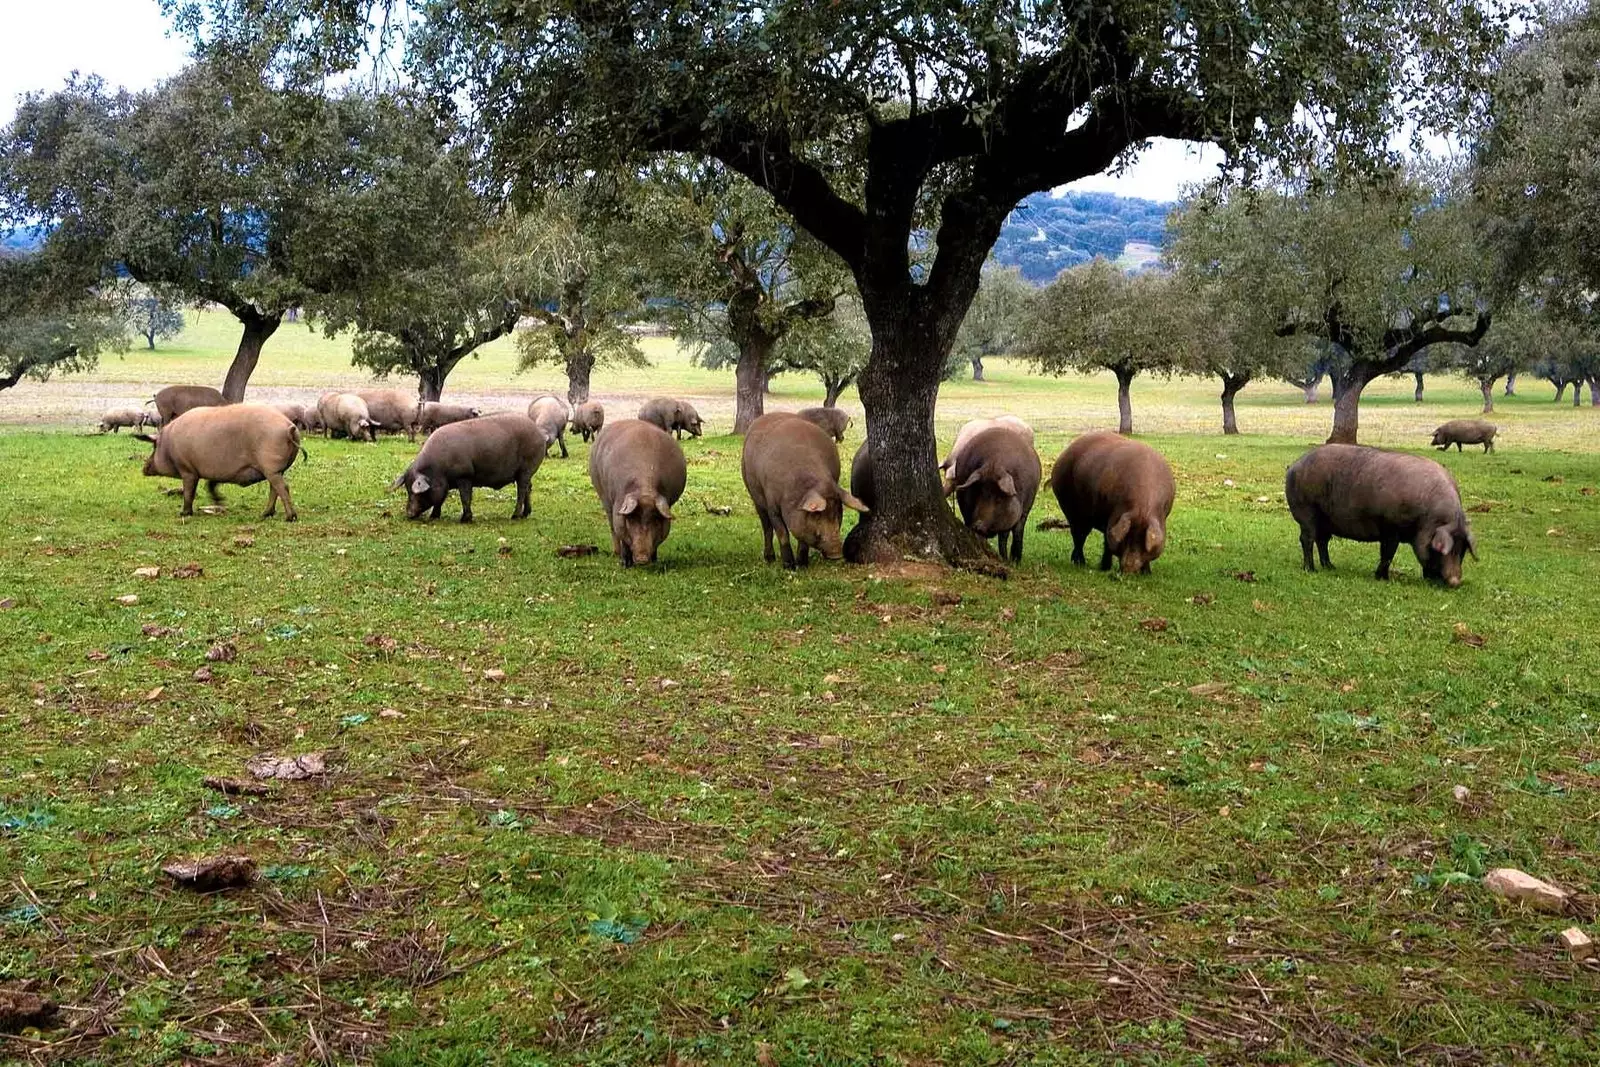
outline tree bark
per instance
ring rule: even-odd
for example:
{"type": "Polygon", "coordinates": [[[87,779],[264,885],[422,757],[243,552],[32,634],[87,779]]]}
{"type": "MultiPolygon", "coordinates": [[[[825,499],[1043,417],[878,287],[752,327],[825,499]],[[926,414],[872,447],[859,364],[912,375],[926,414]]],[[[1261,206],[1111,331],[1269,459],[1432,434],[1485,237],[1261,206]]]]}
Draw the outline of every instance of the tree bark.
{"type": "Polygon", "coordinates": [[[1424,372],[1420,371],[1414,371],[1415,383],[1414,401],[1418,403],[1422,403],[1424,396],[1424,372]]]}
{"type": "Polygon", "coordinates": [[[1334,388],[1335,400],[1332,432],[1327,440],[1328,443],[1357,444],[1359,424],[1359,404],[1363,388],[1377,375],[1370,365],[1359,361],[1354,363],[1348,371],[1334,374],[1334,388]]]}
{"type": "Polygon", "coordinates": [[[1516,396],[1516,384],[1517,374],[1514,370],[1506,376],[1506,380],[1503,395],[1509,397],[1516,396]]]}
{"type": "Polygon", "coordinates": [[[231,403],[241,402],[244,398],[249,380],[258,362],[265,342],[275,333],[281,322],[281,312],[262,314],[247,305],[234,313],[243,326],[243,332],[235,355],[227,373],[222,390],[224,397],[231,403]]]}
{"type": "Polygon", "coordinates": [[[1320,377],[1309,380],[1303,385],[1305,402],[1308,405],[1313,405],[1317,403],[1319,398],[1319,389],[1321,381],[1320,377]]]}
{"type": "Polygon", "coordinates": [[[1556,389],[1554,400],[1555,403],[1560,403],[1564,396],[1568,383],[1564,380],[1557,380],[1553,382],[1556,389]]]}
{"type": "Polygon", "coordinates": [[[1237,424],[1235,409],[1235,397],[1251,380],[1250,375],[1238,375],[1224,374],[1221,398],[1223,414],[1223,431],[1225,435],[1237,435],[1239,431],[1237,424]]]}
{"type": "Polygon", "coordinates": [[[986,380],[984,376],[983,357],[979,355],[971,357],[970,361],[972,366],[973,381],[977,382],[982,382],[986,380]]]}
{"type": "Polygon", "coordinates": [[[436,364],[424,368],[419,374],[419,397],[422,402],[438,402],[441,398],[445,380],[450,368],[436,364]]]}
{"type": "Polygon", "coordinates": [[[1113,368],[1118,386],[1119,433],[1130,436],[1133,432],[1133,421],[1130,391],[1131,383],[1137,372],[1124,368],[1113,368]]]}
{"type": "Polygon", "coordinates": [[[1495,378],[1491,377],[1486,379],[1480,379],[1480,387],[1483,403],[1482,412],[1488,414],[1494,411],[1493,389],[1495,378]]]}
{"type": "Polygon", "coordinates": [[[566,372],[569,384],[567,400],[574,406],[589,401],[591,376],[595,361],[594,353],[585,347],[569,354],[566,363],[566,372]]]}
{"type": "Polygon", "coordinates": [[[1573,391],[1573,405],[1575,408],[1581,406],[1581,400],[1583,389],[1583,382],[1581,378],[1571,383],[1573,391]]]}
{"type": "Polygon", "coordinates": [[[767,370],[775,340],[762,333],[741,339],[736,367],[736,416],[733,432],[738,435],[745,434],[753,423],[764,414],[764,404],[768,375],[767,370]]]}
{"type": "Polygon", "coordinates": [[[1596,376],[1589,379],[1590,396],[1591,406],[1596,407],[1600,407],[1600,376],[1596,376]]]}

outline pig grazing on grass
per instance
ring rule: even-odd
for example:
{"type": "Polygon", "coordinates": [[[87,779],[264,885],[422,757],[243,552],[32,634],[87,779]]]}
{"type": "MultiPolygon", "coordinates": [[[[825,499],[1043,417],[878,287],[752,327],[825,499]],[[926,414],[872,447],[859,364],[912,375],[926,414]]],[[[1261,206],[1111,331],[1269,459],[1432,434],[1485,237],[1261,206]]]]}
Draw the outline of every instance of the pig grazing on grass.
{"type": "Polygon", "coordinates": [[[836,442],[842,442],[852,420],[848,413],[836,407],[814,407],[803,409],[797,413],[800,417],[809,421],[830,434],[836,442]]]}
{"type": "Polygon", "coordinates": [[[528,516],[531,478],[542,463],[548,444],[536,425],[520,413],[499,413],[443,426],[431,435],[410,465],[390,487],[407,490],[407,518],[417,519],[431,509],[431,518],[438,518],[450,490],[458,491],[462,505],[461,523],[472,523],[472,491],[479,486],[498,489],[514,482],[518,491],[512,519],[528,516]]]}
{"type": "Polygon", "coordinates": [[[870,439],[863,441],[854,456],[851,467],[850,491],[869,510],[877,506],[874,472],[870,448],[870,439]]]}
{"type": "Polygon", "coordinates": [[[1062,453],[1053,467],[1051,486],[1069,526],[1074,543],[1071,562],[1085,564],[1083,548],[1089,533],[1098,529],[1105,535],[1100,570],[1110,570],[1113,557],[1119,559],[1122,574],[1149,573],[1151,563],[1164,552],[1167,522],[1175,497],[1175,483],[1170,466],[1153,448],[1115,433],[1099,432],[1079,436],[1062,453]]]}
{"type": "Polygon", "coordinates": [[[1484,453],[1494,452],[1494,440],[1498,427],[1483,420],[1452,420],[1438,427],[1434,432],[1431,444],[1446,452],[1453,443],[1461,452],[1463,444],[1480,444],[1484,446],[1484,453]]]}
{"type": "Polygon", "coordinates": [[[220,391],[210,387],[200,386],[168,386],[158,391],[152,401],[156,407],[162,426],[177,416],[197,407],[227,405],[228,401],[220,391]]]}
{"type": "Polygon", "coordinates": [[[604,425],[604,408],[599,402],[588,401],[576,406],[570,424],[570,430],[579,434],[586,443],[598,434],[604,425]]]}
{"type": "Polygon", "coordinates": [[[536,424],[547,442],[547,449],[550,444],[559,444],[561,457],[568,458],[568,451],[565,444],[564,437],[567,425],[573,414],[570,404],[562,398],[548,394],[539,397],[532,401],[527,410],[527,417],[536,424]]]}
{"type": "Polygon", "coordinates": [[[865,513],[869,508],[839,484],[840,463],[836,444],[826,431],[792,413],[773,413],[757,419],[747,431],[742,457],[742,477],[761,521],[764,537],[764,560],[774,561],[773,535],[776,530],[785,567],[807,566],[811,548],[817,549],[827,559],[839,559],[843,556],[840,528],[844,506],[865,513]],[[798,556],[790,545],[791,534],[798,544],[798,556]]]}
{"type": "Polygon", "coordinates": [[[993,418],[972,420],[962,426],[949,453],[939,467],[943,475],[944,492],[947,497],[954,491],[953,472],[963,450],[972,439],[986,430],[998,427],[1008,428],[1019,434],[1031,448],[1034,440],[1034,432],[1026,422],[1014,416],[1005,415],[993,418]]]}
{"type": "Polygon", "coordinates": [[[958,505],[966,525],[983,538],[997,537],[997,549],[1002,558],[1006,558],[1008,537],[1010,542],[1010,560],[1020,563],[1025,526],[1041,480],[1041,462],[1030,441],[1010,426],[996,425],[973,436],[962,449],[951,475],[958,505]]]}
{"type": "Polygon", "coordinates": [[[174,419],[155,436],[138,435],[154,447],[142,470],[146,476],[178,477],[183,483],[183,516],[191,516],[197,483],[204,480],[212,500],[220,504],[219,484],[251,485],[266,479],[271,489],[264,517],[272,516],[281,497],[288,523],[298,519],[283,474],[302,452],[300,432],[286,416],[266,405],[238,405],[198,407],[174,419]]]}
{"type": "Polygon", "coordinates": [[[461,405],[454,405],[435,402],[424,402],[419,413],[419,430],[426,435],[443,426],[479,417],[481,413],[478,408],[461,405]]]}
{"type": "Polygon", "coordinates": [[[318,429],[320,420],[316,416],[315,409],[309,409],[304,405],[290,402],[270,405],[294,423],[296,427],[304,433],[318,429]]]}
{"type": "Polygon", "coordinates": [[[375,441],[376,436],[375,427],[366,403],[358,394],[349,393],[327,392],[320,397],[317,406],[318,417],[324,426],[329,437],[345,436],[354,441],[375,441]]]}
{"type": "Polygon", "coordinates": [[[100,432],[118,432],[124,427],[137,429],[142,428],[147,424],[155,421],[156,416],[141,409],[113,409],[104,413],[98,424],[100,432]]]}
{"type": "Polygon", "coordinates": [[[417,435],[419,418],[419,402],[414,396],[399,390],[364,390],[354,393],[366,403],[373,430],[405,434],[409,441],[415,441],[417,435]]]}
{"type": "Polygon", "coordinates": [[[1285,484],[1286,501],[1300,528],[1304,568],[1314,572],[1312,548],[1315,544],[1323,567],[1331,568],[1327,545],[1332,537],[1380,544],[1380,559],[1375,577],[1387,580],[1393,556],[1402,541],[1411,544],[1426,577],[1453,587],[1460,585],[1463,557],[1470,552],[1476,560],[1475,545],[1454,480],[1440,464],[1422,457],[1354,445],[1330,444],[1315,448],[1288,467],[1285,484]]]}
{"type": "Polygon", "coordinates": [[[589,458],[590,480],[609,519],[614,551],[624,567],[655,562],[658,547],[668,538],[674,516],[670,507],[680,498],[686,483],[686,462],[682,449],[670,435],[653,424],[631,419],[609,424],[598,433],[589,458]]]}
{"type": "Polygon", "coordinates": [[[702,435],[702,422],[696,409],[688,402],[670,398],[658,398],[647,401],[637,414],[640,420],[651,423],[681,439],[682,433],[688,431],[694,438],[702,435]]]}

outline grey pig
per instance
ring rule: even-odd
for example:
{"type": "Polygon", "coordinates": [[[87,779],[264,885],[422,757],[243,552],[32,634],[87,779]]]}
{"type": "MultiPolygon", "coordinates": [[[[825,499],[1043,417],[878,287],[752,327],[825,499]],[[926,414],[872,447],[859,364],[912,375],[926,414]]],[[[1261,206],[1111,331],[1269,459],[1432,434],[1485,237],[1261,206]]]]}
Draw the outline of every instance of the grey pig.
{"type": "Polygon", "coordinates": [[[1484,446],[1484,453],[1494,452],[1494,440],[1498,427],[1483,420],[1466,419],[1450,421],[1438,427],[1434,432],[1431,444],[1446,452],[1452,443],[1461,451],[1464,444],[1480,444],[1484,446]]]}
{"type": "Polygon", "coordinates": [[[571,419],[570,428],[573,432],[579,433],[586,443],[596,436],[604,426],[605,417],[603,405],[595,401],[587,401],[576,406],[571,419]]]}
{"type": "Polygon", "coordinates": [[[671,508],[681,496],[686,483],[687,471],[683,450],[670,435],[653,424],[631,419],[609,424],[599,431],[589,457],[589,476],[606,514],[612,535],[613,549],[624,568],[654,562],[660,545],[668,538],[674,517],[671,508]]]}
{"type": "Polygon", "coordinates": [[[824,407],[804,408],[796,414],[809,421],[830,434],[836,442],[842,442],[852,421],[848,413],[836,407],[824,407]]]}
{"type": "Polygon", "coordinates": [[[220,391],[211,387],[187,385],[183,386],[168,386],[158,391],[152,401],[164,426],[174,418],[196,407],[225,405],[229,403],[220,391]]]}
{"type": "Polygon", "coordinates": [[[500,413],[442,426],[428,438],[410,465],[391,485],[391,489],[404,488],[408,494],[406,518],[415,520],[431,509],[431,517],[437,520],[450,490],[458,491],[462,505],[461,523],[473,522],[472,491],[479,486],[498,489],[515,482],[518,495],[511,518],[520,519],[530,514],[530,482],[545,457],[546,441],[536,425],[520,413],[500,413]]]}
{"type": "Polygon", "coordinates": [[[840,464],[836,443],[824,430],[792,413],[771,413],[756,420],[747,432],[742,455],[742,477],[762,524],[765,561],[774,561],[773,534],[777,533],[785,567],[808,566],[810,549],[815,548],[827,559],[841,559],[843,555],[840,528],[844,506],[865,513],[869,508],[839,484],[840,464]],[[790,548],[790,536],[798,543],[798,552],[790,548]]]}
{"type": "Polygon", "coordinates": [[[996,425],[975,435],[962,448],[952,473],[955,496],[965,524],[983,538],[996,537],[999,555],[1005,559],[1009,537],[1011,562],[1020,562],[1026,524],[1040,483],[1042,471],[1040,460],[1030,441],[1010,426],[996,425]]]}

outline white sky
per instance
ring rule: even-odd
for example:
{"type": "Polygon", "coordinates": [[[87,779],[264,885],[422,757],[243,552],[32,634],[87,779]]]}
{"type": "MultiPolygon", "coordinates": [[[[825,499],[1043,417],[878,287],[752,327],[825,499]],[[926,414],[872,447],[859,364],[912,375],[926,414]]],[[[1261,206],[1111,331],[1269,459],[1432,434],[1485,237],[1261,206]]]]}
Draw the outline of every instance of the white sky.
{"type": "MultiPolygon", "coordinates": [[[[111,86],[143,89],[180,70],[187,60],[187,43],[170,35],[157,0],[0,0],[0,40],[6,43],[4,60],[0,62],[0,125],[11,120],[19,97],[28,91],[58,89],[73,71],[98,74],[111,86]]],[[[1186,185],[1211,177],[1222,154],[1214,148],[1201,149],[1185,142],[1158,140],[1123,174],[1090,177],[1067,187],[1074,190],[1103,191],[1160,201],[1175,200],[1186,185]]]]}

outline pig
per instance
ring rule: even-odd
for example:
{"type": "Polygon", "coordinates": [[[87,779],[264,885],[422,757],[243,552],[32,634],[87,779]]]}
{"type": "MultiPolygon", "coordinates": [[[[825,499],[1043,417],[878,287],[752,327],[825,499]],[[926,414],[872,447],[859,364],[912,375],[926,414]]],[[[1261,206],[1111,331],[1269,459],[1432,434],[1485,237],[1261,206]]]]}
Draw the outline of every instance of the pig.
{"type": "Polygon", "coordinates": [[[680,498],[686,483],[687,471],[684,453],[674,438],[653,424],[628,418],[608,425],[597,433],[589,458],[589,477],[607,515],[612,535],[613,549],[624,568],[655,562],[659,546],[668,538],[674,516],[670,508],[680,498]]]}
{"type": "Polygon", "coordinates": [[[1051,485],[1073,536],[1072,563],[1085,564],[1084,544],[1091,531],[1098,530],[1105,536],[1100,570],[1109,571],[1115,556],[1124,575],[1150,573],[1150,564],[1164,552],[1167,521],[1176,495],[1172,470],[1162,456],[1147,445],[1110,432],[1095,432],[1078,437],[1061,453],[1053,467],[1051,485]]]}
{"type": "Polygon", "coordinates": [[[850,491],[869,509],[875,508],[877,503],[873,465],[870,449],[871,440],[867,439],[863,442],[854,455],[851,467],[851,476],[850,491]]]}
{"type": "Polygon", "coordinates": [[[312,432],[316,427],[316,420],[305,405],[290,402],[270,405],[293,422],[301,432],[312,432]]]}
{"type": "Polygon", "coordinates": [[[192,386],[168,386],[158,391],[151,402],[155,405],[163,426],[177,416],[197,407],[208,406],[222,406],[230,403],[220,391],[210,387],[192,386]]]}
{"type": "Polygon", "coordinates": [[[839,484],[840,464],[837,447],[826,431],[792,413],[772,413],[757,419],[747,431],[742,454],[742,476],[761,522],[764,538],[764,560],[774,561],[773,534],[776,529],[785,568],[808,566],[810,549],[815,548],[827,559],[836,560],[843,556],[840,528],[844,506],[865,514],[869,508],[839,484]],[[790,547],[790,536],[798,543],[798,554],[790,547]]]}
{"type": "Polygon", "coordinates": [[[402,390],[361,390],[354,394],[365,402],[374,433],[380,430],[385,432],[402,433],[412,442],[416,440],[418,428],[419,402],[414,396],[403,391],[402,390]]]}
{"type": "Polygon", "coordinates": [[[557,396],[547,394],[537,398],[531,402],[527,410],[527,417],[535,422],[547,442],[547,449],[550,444],[559,444],[561,457],[568,458],[568,452],[564,438],[567,425],[573,414],[571,406],[567,401],[557,396]]]}
{"type": "Polygon", "coordinates": [[[431,509],[431,517],[437,520],[450,490],[458,491],[462,505],[461,524],[473,522],[472,491],[479,486],[498,489],[514,482],[518,491],[512,519],[525,518],[530,512],[529,498],[531,478],[543,461],[548,443],[536,425],[520,413],[497,413],[440,427],[427,440],[408,468],[391,484],[391,489],[404,488],[408,494],[406,518],[415,520],[431,509]]]}
{"type": "Polygon", "coordinates": [[[693,405],[685,401],[671,398],[656,398],[645,402],[638,414],[638,419],[651,423],[681,439],[682,433],[687,430],[694,438],[702,435],[702,421],[693,405]]]}
{"type": "Polygon", "coordinates": [[[830,434],[836,442],[842,442],[852,420],[848,413],[836,407],[810,407],[797,412],[800,417],[815,424],[830,434]]]}
{"type": "Polygon", "coordinates": [[[972,420],[962,426],[949,453],[940,466],[943,477],[944,492],[947,497],[954,491],[953,472],[961,452],[971,439],[985,430],[999,426],[1007,427],[1022,435],[1028,445],[1033,446],[1034,432],[1026,422],[1014,416],[1005,415],[993,418],[972,420]]]}
{"type": "Polygon", "coordinates": [[[1434,432],[1431,445],[1439,447],[1441,451],[1447,451],[1451,444],[1455,444],[1459,452],[1463,451],[1462,446],[1467,443],[1484,445],[1484,453],[1494,452],[1494,439],[1498,428],[1484,420],[1468,420],[1452,420],[1438,427],[1434,432]]]}
{"type": "Polygon", "coordinates": [[[436,402],[422,402],[417,425],[421,433],[428,434],[445,425],[477,418],[482,414],[479,408],[462,405],[455,405],[436,402]]]}
{"type": "Polygon", "coordinates": [[[124,427],[140,429],[155,419],[155,415],[140,409],[123,409],[107,410],[99,421],[99,433],[109,432],[120,433],[120,429],[124,427]]]}
{"type": "Polygon", "coordinates": [[[604,425],[604,408],[599,402],[588,401],[576,406],[569,426],[572,431],[580,434],[586,444],[597,435],[604,425]]]}
{"type": "Polygon", "coordinates": [[[952,473],[957,503],[967,527],[984,538],[996,537],[999,555],[1005,559],[1009,537],[1011,562],[1021,562],[1024,531],[1041,479],[1041,462],[1030,441],[1009,425],[995,425],[974,435],[964,444],[952,473]]]}
{"type": "Polygon", "coordinates": [[[359,395],[350,393],[326,392],[320,396],[317,407],[318,417],[324,426],[328,437],[343,435],[354,441],[375,441],[376,436],[375,427],[366,403],[359,395]]]}
{"type": "Polygon", "coordinates": [[[1327,547],[1332,536],[1380,544],[1380,560],[1374,577],[1387,581],[1393,556],[1401,542],[1410,542],[1426,577],[1454,588],[1460,585],[1464,555],[1470,553],[1476,561],[1475,537],[1469,528],[1455,481],[1441,465],[1427,458],[1354,445],[1328,444],[1312,449],[1288,468],[1285,481],[1286,502],[1301,531],[1300,537],[1304,569],[1315,572],[1312,549],[1315,544],[1323,567],[1332,569],[1327,547]]]}
{"type": "Polygon", "coordinates": [[[182,516],[192,516],[196,487],[203,479],[214,503],[222,504],[218,484],[252,485],[266,479],[270,488],[268,505],[263,518],[273,517],[279,498],[284,504],[285,522],[297,522],[297,514],[283,475],[303,452],[299,431],[287,417],[269,406],[241,404],[197,407],[175,418],[155,436],[140,434],[137,438],[155,446],[143,467],[143,475],[181,478],[183,489],[182,516]]]}

